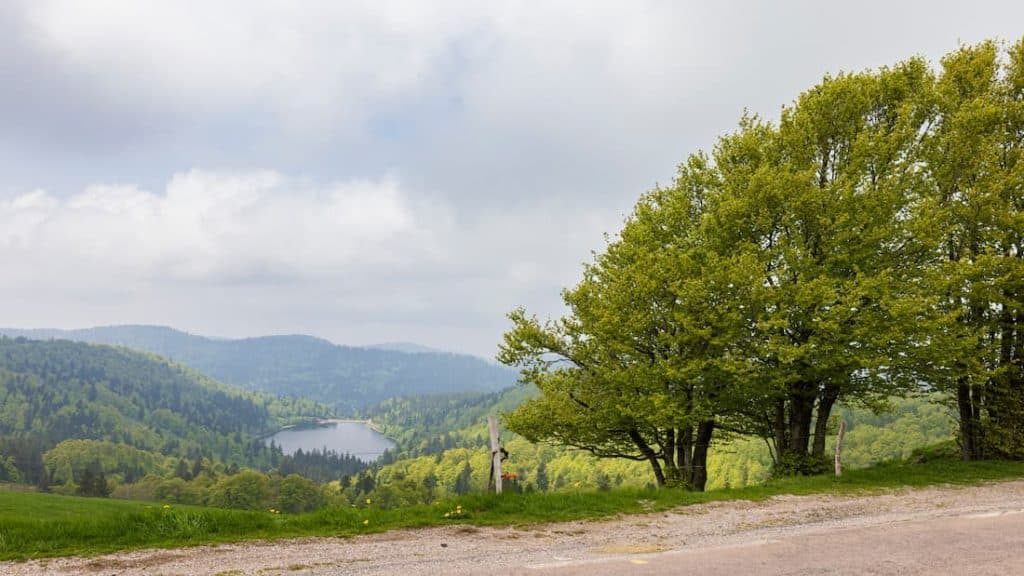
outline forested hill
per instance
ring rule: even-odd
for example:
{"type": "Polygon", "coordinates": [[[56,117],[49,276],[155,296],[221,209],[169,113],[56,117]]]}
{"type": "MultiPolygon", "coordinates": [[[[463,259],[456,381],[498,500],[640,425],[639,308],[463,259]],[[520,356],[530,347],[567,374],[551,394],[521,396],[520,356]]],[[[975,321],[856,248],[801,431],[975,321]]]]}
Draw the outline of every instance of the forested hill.
{"type": "Polygon", "coordinates": [[[329,415],[329,408],[306,400],[273,398],[227,387],[182,366],[175,365],[153,355],[112,347],[65,341],[37,341],[0,337],[0,449],[0,456],[29,451],[35,456],[66,439],[98,440],[163,454],[194,457],[200,455],[241,464],[256,464],[251,457],[262,445],[257,436],[292,420],[329,415]],[[30,449],[15,444],[32,444],[30,449]]]}
{"type": "Polygon", "coordinates": [[[349,413],[391,397],[443,393],[496,391],[516,383],[516,373],[472,356],[433,352],[410,353],[394,350],[339,346],[310,336],[271,336],[233,340],[208,338],[189,334],[166,327],[148,326],[113,326],[71,331],[49,330],[0,330],[3,334],[39,339],[56,338],[125,346],[158,354],[196,369],[220,381],[254,390],[309,398],[334,405],[340,413],[349,413]]]}

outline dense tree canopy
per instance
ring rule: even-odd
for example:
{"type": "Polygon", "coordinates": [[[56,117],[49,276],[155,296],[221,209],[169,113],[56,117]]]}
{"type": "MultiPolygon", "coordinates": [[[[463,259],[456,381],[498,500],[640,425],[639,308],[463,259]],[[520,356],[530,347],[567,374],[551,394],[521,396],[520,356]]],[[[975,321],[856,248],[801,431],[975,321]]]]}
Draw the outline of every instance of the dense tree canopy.
{"type": "Polygon", "coordinates": [[[0,479],[13,478],[26,483],[75,481],[86,467],[98,461],[104,474],[131,481],[149,473],[164,472],[168,459],[188,458],[191,463],[201,456],[228,464],[266,468],[282,465],[288,472],[304,472],[315,478],[332,478],[364,468],[353,457],[316,452],[286,456],[264,443],[261,436],[283,425],[332,415],[331,408],[311,401],[288,397],[276,398],[225,386],[192,370],[152,355],[118,348],[65,341],[36,341],[0,337],[0,479]]]}
{"type": "Polygon", "coordinates": [[[1023,39],[1002,55],[994,42],[964,47],[944,57],[934,96],[934,122],[923,158],[931,184],[929,202],[921,218],[939,232],[935,258],[942,263],[937,268],[935,291],[945,296],[945,305],[959,321],[947,328],[970,344],[970,349],[943,364],[947,377],[935,383],[955,392],[960,419],[960,436],[965,458],[974,459],[989,456],[1024,456],[1024,336],[1021,332],[1024,273],[1024,171],[1024,43],[1023,39]]]}
{"type": "Polygon", "coordinates": [[[776,469],[807,473],[821,469],[831,413],[838,402],[874,405],[887,398],[920,390],[956,389],[960,408],[964,457],[1021,454],[1024,405],[1023,339],[1018,336],[1024,221],[1019,217],[1024,176],[1017,161],[1024,136],[1024,41],[1001,54],[994,42],[961,49],[945,58],[938,76],[919,58],[878,70],[827,77],[784,109],[777,124],[745,115],[737,131],[721,138],[711,154],[697,153],[681,166],[674,184],[643,196],[617,237],[585,268],[581,283],[563,294],[570,313],[546,323],[515,310],[498,359],[521,369],[524,381],[535,383],[541,394],[508,415],[508,425],[528,438],[577,446],[597,455],[649,461],[658,481],[703,488],[707,447],[714,431],[762,436],[771,443],[776,469]]]}

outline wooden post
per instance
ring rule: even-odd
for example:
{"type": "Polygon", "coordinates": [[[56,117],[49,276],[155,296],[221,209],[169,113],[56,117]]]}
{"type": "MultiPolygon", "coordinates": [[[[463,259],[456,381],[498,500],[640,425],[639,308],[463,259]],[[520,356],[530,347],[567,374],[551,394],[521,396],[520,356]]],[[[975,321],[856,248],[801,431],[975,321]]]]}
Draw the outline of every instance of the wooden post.
{"type": "Polygon", "coordinates": [[[845,420],[842,420],[839,427],[835,452],[835,474],[838,478],[842,473],[841,457],[842,445],[846,429],[845,420]]]}
{"type": "Polygon", "coordinates": [[[488,422],[490,433],[490,437],[492,452],[492,474],[494,478],[495,488],[496,493],[499,494],[502,492],[502,479],[501,462],[502,452],[499,440],[497,420],[495,416],[488,416],[488,422]]]}

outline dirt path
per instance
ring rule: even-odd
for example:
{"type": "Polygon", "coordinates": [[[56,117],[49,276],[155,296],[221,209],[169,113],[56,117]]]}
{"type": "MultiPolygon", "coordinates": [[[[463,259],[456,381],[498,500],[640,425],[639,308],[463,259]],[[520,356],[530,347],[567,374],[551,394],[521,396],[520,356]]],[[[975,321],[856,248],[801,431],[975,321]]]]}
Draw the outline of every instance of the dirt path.
{"type": "Polygon", "coordinates": [[[689,506],[665,513],[625,517],[608,521],[553,524],[522,529],[502,528],[447,527],[393,532],[350,539],[315,538],[269,543],[249,543],[177,550],[149,550],[90,558],[72,558],[26,563],[0,563],[0,574],[204,575],[353,574],[357,575],[514,574],[672,574],[694,565],[707,574],[757,573],[762,574],[892,574],[943,573],[972,574],[1022,573],[1024,561],[1024,480],[966,488],[945,487],[872,496],[835,496],[777,497],[762,503],[734,502],[689,506]],[[975,546],[986,561],[973,561],[962,552],[975,546]],[[953,569],[957,557],[974,571],[953,569]],[[834,550],[835,557],[826,561],[819,550],[834,550]]]}

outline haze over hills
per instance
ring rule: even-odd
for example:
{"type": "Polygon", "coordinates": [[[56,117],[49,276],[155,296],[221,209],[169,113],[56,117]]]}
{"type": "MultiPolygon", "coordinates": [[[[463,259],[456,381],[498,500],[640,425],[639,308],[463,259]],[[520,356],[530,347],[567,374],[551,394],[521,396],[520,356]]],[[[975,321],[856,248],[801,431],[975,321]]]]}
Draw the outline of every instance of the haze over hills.
{"type": "Polygon", "coordinates": [[[350,413],[395,396],[465,392],[493,392],[512,385],[516,382],[516,372],[472,356],[424,350],[418,347],[415,352],[390,349],[340,346],[319,338],[302,335],[269,336],[240,339],[218,339],[189,334],[169,327],[130,325],[71,330],[40,329],[34,330],[0,329],[0,334],[35,339],[62,339],[121,346],[153,353],[191,367],[220,381],[253,390],[283,395],[300,396],[333,405],[341,414],[350,413]]]}
{"type": "Polygon", "coordinates": [[[412,342],[384,342],[365,346],[364,348],[395,351],[409,353],[445,353],[444,351],[412,342]]]}

